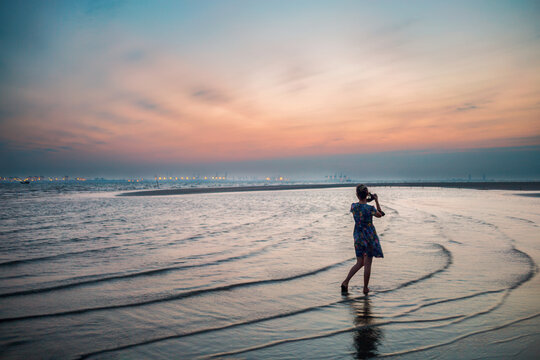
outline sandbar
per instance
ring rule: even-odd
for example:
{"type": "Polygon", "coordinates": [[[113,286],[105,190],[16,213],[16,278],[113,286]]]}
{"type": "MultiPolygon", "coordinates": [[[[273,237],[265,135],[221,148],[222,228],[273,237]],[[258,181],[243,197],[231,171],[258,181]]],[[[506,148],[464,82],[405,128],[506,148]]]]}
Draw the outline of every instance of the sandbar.
{"type": "MultiPolygon", "coordinates": [[[[334,188],[347,187],[355,187],[357,183],[350,182],[348,183],[301,184],[258,185],[254,186],[203,187],[180,188],[136,191],[118,194],[118,196],[160,196],[209,193],[241,192],[256,191],[267,191],[290,190],[334,188]]],[[[386,183],[382,182],[364,183],[369,187],[430,187],[453,188],[487,190],[511,190],[534,191],[540,190],[540,181],[535,182],[416,182],[386,183]]]]}

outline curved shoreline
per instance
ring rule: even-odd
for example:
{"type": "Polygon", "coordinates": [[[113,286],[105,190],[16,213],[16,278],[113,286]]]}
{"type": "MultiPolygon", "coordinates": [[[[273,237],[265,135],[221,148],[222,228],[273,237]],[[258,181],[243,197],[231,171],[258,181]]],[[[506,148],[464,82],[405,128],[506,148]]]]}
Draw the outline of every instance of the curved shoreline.
{"type": "MultiPolygon", "coordinates": [[[[121,193],[116,196],[161,196],[190,194],[209,193],[241,192],[252,191],[268,191],[291,190],[331,188],[350,187],[354,187],[357,183],[349,183],[317,184],[296,184],[274,185],[239,186],[217,187],[185,188],[154,190],[147,190],[121,193]]],[[[454,188],[485,190],[502,190],[531,191],[540,190],[540,182],[405,182],[401,183],[365,183],[370,187],[431,187],[454,188]]]]}

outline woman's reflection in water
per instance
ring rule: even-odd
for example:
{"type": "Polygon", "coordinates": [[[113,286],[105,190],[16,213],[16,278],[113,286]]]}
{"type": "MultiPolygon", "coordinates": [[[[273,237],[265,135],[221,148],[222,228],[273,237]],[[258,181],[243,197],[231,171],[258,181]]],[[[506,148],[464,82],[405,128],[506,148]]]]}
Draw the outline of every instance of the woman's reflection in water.
{"type": "Polygon", "coordinates": [[[371,314],[370,301],[368,297],[363,297],[355,300],[347,295],[354,317],[354,325],[357,329],[353,333],[354,345],[357,359],[366,359],[377,356],[377,348],[381,342],[383,334],[381,329],[375,325],[374,318],[371,314]]]}

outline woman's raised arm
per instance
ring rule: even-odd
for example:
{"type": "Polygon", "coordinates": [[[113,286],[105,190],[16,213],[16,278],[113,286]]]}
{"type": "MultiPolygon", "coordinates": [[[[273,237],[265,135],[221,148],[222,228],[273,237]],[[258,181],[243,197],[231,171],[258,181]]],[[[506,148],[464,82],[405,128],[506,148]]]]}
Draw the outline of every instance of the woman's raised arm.
{"type": "Polygon", "coordinates": [[[372,194],[372,196],[375,200],[377,212],[373,215],[378,218],[379,218],[385,215],[385,214],[381,209],[378,199],[378,195],[376,194],[372,194]]]}

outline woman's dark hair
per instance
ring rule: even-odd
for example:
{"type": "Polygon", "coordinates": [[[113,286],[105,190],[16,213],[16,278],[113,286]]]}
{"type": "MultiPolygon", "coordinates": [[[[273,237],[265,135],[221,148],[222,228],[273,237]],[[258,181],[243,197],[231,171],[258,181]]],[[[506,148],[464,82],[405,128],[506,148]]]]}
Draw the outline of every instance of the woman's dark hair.
{"type": "Polygon", "coordinates": [[[368,188],[363,184],[359,184],[356,188],[356,194],[359,199],[362,200],[366,199],[368,195],[368,188]]]}

